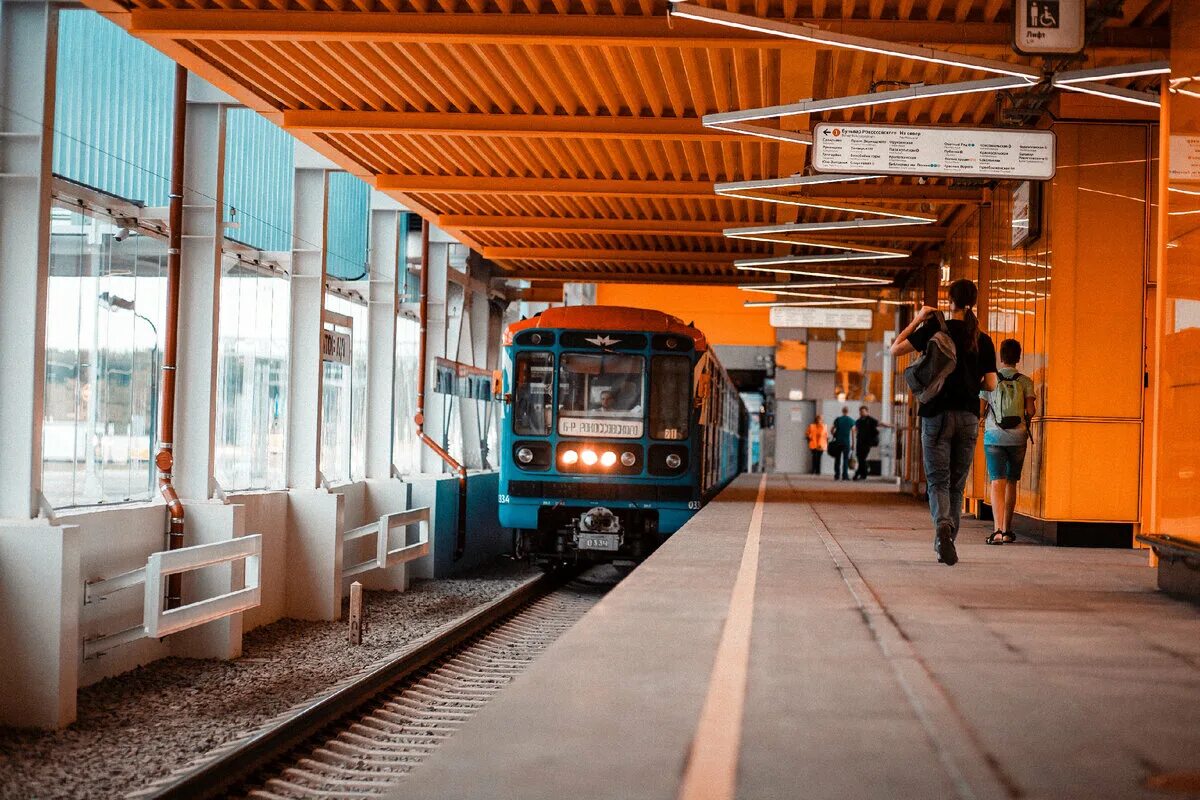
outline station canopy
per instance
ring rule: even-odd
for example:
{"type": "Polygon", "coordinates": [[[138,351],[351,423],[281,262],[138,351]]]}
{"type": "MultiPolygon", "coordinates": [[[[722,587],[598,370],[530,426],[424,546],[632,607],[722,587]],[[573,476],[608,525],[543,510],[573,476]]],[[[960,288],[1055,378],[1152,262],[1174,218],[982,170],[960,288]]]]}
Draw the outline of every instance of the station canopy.
{"type": "MultiPolygon", "coordinates": [[[[705,127],[705,114],[993,77],[968,66],[919,61],[861,49],[833,47],[668,15],[664,0],[84,0],[112,20],[449,232],[496,264],[501,276],[537,280],[727,283],[771,279],[736,270],[735,259],[829,252],[823,240],[902,250],[912,255],[878,263],[847,261],[839,271],[890,275],[910,268],[943,240],[950,225],[981,196],[978,183],[894,178],[813,186],[791,192],[816,201],[800,205],[717,195],[713,184],[789,176],[806,171],[808,146],[705,127]],[[725,228],[853,218],[842,206],[859,204],[935,216],[929,224],[813,233],[800,244],[725,237],[725,228]]],[[[1028,65],[1041,64],[1012,51],[1012,0],[697,0],[697,6],[853,35],[1028,65]]],[[[778,127],[805,132],[821,121],[956,125],[1014,124],[1048,94],[1035,89],[1019,93],[985,92],[942,96],[788,117],[778,127]]],[[[1065,66],[1091,67],[1166,58],[1169,0],[1104,0],[1090,10],[1117,13],[1089,32],[1087,50],[1065,66]]],[[[1151,79],[1135,78],[1118,84],[1143,89],[1151,79]]]]}

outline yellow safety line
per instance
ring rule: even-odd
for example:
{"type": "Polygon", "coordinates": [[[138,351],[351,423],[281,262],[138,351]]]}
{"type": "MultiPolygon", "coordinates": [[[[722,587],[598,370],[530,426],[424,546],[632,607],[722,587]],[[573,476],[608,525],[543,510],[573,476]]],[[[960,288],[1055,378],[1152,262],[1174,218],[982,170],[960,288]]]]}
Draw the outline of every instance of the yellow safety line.
{"type": "Polygon", "coordinates": [[[732,800],[735,796],[749,660],[760,539],[766,487],[766,474],[761,478],[738,573],[733,588],[728,615],[723,628],[704,704],[678,795],[679,800],[732,800]]]}

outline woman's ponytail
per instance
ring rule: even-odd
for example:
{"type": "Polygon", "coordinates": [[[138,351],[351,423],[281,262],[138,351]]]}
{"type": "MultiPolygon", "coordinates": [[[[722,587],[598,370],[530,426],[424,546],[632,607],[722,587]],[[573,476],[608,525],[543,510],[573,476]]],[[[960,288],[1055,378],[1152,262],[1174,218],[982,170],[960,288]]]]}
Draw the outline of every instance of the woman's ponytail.
{"type": "Polygon", "coordinates": [[[961,279],[951,284],[948,291],[949,297],[955,308],[963,311],[963,322],[967,330],[966,340],[969,351],[973,353],[978,350],[979,324],[978,319],[973,310],[978,298],[978,290],[975,283],[967,279],[961,279]]]}

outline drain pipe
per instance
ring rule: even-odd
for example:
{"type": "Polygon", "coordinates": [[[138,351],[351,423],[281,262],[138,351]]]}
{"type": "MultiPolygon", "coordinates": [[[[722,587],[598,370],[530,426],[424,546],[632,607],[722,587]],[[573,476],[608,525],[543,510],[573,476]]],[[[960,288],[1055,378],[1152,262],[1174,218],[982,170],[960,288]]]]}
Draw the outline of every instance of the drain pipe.
{"type": "Polygon", "coordinates": [[[426,433],[424,427],[425,419],[424,412],[428,344],[428,295],[430,264],[430,223],[422,219],[421,236],[421,271],[419,287],[419,346],[416,413],[414,419],[418,438],[458,475],[458,523],[454,559],[458,560],[465,553],[466,541],[467,489],[467,469],[426,433]]]}
{"type": "MultiPolygon", "coordinates": [[[[155,458],[160,492],[166,502],[170,520],[168,532],[168,551],[184,547],[184,507],[173,485],[173,453],[175,386],[180,292],[186,114],[188,73],[184,67],[177,65],[175,73],[173,130],[169,204],[169,233],[167,267],[165,339],[159,387],[159,450],[155,458]]],[[[166,609],[180,608],[182,602],[182,574],[168,575],[166,594],[166,609]]]]}

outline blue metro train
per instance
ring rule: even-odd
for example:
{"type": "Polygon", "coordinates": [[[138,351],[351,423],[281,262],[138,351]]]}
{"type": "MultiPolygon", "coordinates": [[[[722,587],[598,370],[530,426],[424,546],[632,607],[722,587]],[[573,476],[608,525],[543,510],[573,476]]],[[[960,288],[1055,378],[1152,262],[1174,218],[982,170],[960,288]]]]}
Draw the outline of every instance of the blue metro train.
{"type": "Polygon", "coordinates": [[[504,408],[500,454],[499,511],[501,524],[514,530],[516,554],[548,568],[578,563],[634,563],[646,557],[670,534],[678,530],[701,506],[744,468],[747,414],[737,390],[698,329],[662,312],[609,306],[578,306],[551,309],[510,326],[505,333],[504,408]]]}

